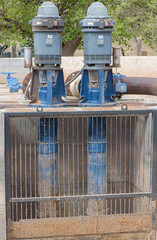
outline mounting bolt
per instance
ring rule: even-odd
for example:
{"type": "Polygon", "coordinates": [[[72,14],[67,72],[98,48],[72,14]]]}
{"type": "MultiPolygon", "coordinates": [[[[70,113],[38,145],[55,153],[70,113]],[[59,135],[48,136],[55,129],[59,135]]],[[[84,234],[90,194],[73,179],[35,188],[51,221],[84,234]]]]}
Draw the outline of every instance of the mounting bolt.
{"type": "Polygon", "coordinates": [[[128,108],[127,104],[122,104],[121,106],[121,110],[128,110],[128,108]]]}

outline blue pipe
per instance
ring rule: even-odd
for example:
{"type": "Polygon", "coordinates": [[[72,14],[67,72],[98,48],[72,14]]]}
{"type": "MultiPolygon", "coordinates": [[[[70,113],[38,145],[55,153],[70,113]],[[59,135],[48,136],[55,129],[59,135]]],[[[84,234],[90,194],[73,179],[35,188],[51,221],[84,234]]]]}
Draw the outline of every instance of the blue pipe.
{"type": "Polygon", "coordinates": [[[106,180],[107,180],[106,171],[107,151],[106,134],[106,118],[104,117],[89,117],[88,120],[88,193],[91,194],[104,194],[105,192],[106,180]]]}
{"type": "Polygon", "coordinates": [[[40,118],[39,123],[39,127],[38,140],[39,138],[38,145],[38,155],[39,175],[39,185],[40,183],[39,189],[41,196],[51,196],[55,195],[56,191],[57,181],[57,164],[58,152],[57,131],[57,119],[55,118],[40,118]]]}

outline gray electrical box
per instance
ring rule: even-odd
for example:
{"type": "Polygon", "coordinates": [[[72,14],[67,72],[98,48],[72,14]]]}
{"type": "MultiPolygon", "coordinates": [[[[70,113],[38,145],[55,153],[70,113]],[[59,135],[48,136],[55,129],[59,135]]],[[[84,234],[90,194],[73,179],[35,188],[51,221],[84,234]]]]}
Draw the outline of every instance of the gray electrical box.
{"type": "Polygon", "coordinates": [[[101,3],[99,2],[95,2],[88,8],[87,15],[84,19],[80,21],[80,24],[82,28],[84,44],[84,61],[86,65],[99,65],[110,64],[111,62],[112,37],[113,25],[114,27],[115,22],[111,19],[108,16],[107,10],[105,6],[101,3]]]}
{"type": "Polygon", "coordinates": [[[31,21],[32,27],[32,29],[34,33],[34,44],[35,64],[38,65],[59,65],[61,64],[61,60],[62,38],[62,34],[64,27],[64,21],[60,18],[57,7],[51,2],[45,2],[39,7],[37,16],[31,21]]]}

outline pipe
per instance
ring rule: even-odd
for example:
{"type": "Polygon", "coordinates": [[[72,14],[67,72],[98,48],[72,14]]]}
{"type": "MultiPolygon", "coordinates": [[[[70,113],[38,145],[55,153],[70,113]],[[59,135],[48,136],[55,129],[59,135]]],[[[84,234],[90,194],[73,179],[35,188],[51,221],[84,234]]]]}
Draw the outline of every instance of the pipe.
{"type": "Polygon", "coordinates": [[[120,47],[113,47],[113,67],[116,67],[117,68],[121,66],[120,63],[120,47]]]}
{"type": "Polygon", "coordinates": [[[127,85],[127,92],[124,94],[138,94],[149,95],[153,95],[157,96],[157,78],[140,77],[124,77],[126,78],[122,78],[121,81],[122,83],[126,83],[127,85]]]}
{"type": "Polygon", "coordinates": [[[79,76],[74,80],[76,81],[71,82],[70,86],[70,90],[73,96],[78,97],[80,96],[80,83],[82,76],[81,74],[80,76],[79,76]]]}
{"type": "Polygon", "coordinates": [[[31,68],[32,66],[32,47],[24,47],[24,68],[31,68]]]}
{"type": "MultiPolygon", "coordinates": [[[[65,87],[69,85],[71,83],[76,80],[76,79],[82,72],[83,68],[76,74],[78,75],[74,76],[74,78],[65,83],[65,87]]],[[[70,76],[71,76],[71,75],[70,74],[70,76]]]]}
{"type": "MultiPolygon", "coordinates": [[[[95,194],[105,194],[107,181],[106,170],[107,153],[106,132],[106,118],[104,117],[89,117],[88,120],[88,194],[92,195],[95,194]]],[[[92,199],[88,201],[88,215],[96,214],[98,209],[97,200],[92,200],[92,199]]]]}
{"type": "MultiPolygon", "coordinates": [[[[57,187],[57,167],[58,151],[57,130],[57,119],[55,118],[40,118],[39,120],[38,145],[38,161],[39,177],[39,181],[38,188],[39,196],[44,197],[54,196],[56,195],[57,187]]],[[[41,203],[39,207],[39,216],[40,218],[51,217],[55,217],[56,215],[56,202],[47,202],[45,207],[45,203],[41,203]]]]}

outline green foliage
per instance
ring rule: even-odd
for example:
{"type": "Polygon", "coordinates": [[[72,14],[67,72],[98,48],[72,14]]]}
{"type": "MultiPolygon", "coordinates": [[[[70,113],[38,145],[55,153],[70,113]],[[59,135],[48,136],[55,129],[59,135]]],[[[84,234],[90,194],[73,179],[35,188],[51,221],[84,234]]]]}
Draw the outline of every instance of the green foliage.
{"type": "Polygon", "coordinates": [[[1,32],[0,41],[1,43],[10,44],[11,42],[12,46],[18,42],[22,44],[28,44],[26,43],[30,41],[30,38],[32,38],[32,34],[31,27],[30,28],[29,22],[35,15],[37,10],[37,6],[35,5],[35,1],[19,0],[9,0],[5,1],[2,1],[0,5],[0,12],[1,12],[0,16],[0,20],[1,32]]]}
{"type": "MultiPolygon", "coordinates": [[[[119,44],[123,44],[127,45],[127,40],[130,40],[132,37],[141,39],[152,48],[157,49],[157,4],[156,0],[119,0],[121,1],[116,0],[114,1],[107,1],[108,6],[108,10],[111,17],[115,20],[116,24],[114,28],[113,37],[114,40],[119,42],[119,44]]],[[[101,1],[105,4],[106,1],[101,1]]]]}
{"type": "MultiPolygon", "coordinates": [[[[114,29],[113,36],[113,40],[119,42],[119,44],[123,44],[128,45],[128,40],[134,37],[142,39],[146,43],[152,48],[157,48],[157,4],[156,0],[100,0],[107,8],[110,17],[115,20],[116,23],[114,29]]],[[[38,7],[45,1],[39,0],[1,0],[0,5],[0,30],[1,28],[0,37],[0,43],[9,44],[15,44],[18,42],[23,45],[29,44],[29,46],[33,44],[33,39],[31,26],[29,25],[29,21],[35,17],[37,13],[38,7]]],[[[95,1],[85,0],[53,0],[54,4],[58,7],[60,16],[66,21],[66,25],[63,36],[63,44],[65,44],[69,41],[74,39],[82,34],[79,25],[80,20],[85,17],[88,7],[95,1]]]]}

